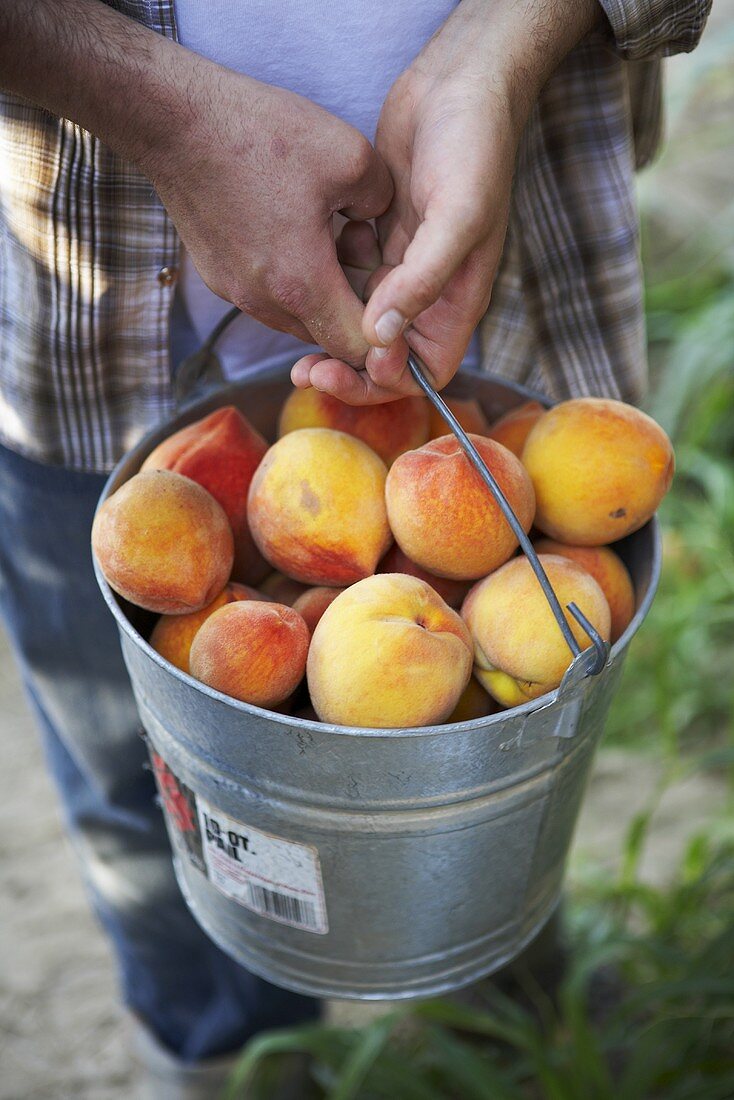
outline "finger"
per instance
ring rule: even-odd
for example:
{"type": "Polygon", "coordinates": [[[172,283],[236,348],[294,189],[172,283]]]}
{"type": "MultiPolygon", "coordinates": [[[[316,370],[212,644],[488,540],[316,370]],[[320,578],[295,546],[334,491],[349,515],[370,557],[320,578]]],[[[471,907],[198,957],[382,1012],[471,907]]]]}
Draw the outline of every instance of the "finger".
{"type": "Polygon", "coordinates": [[[365,283],[362,294],[362,298],[365,303],[369,300],[374,291],[380,284],[389,272],[393,270],[389,265],[382,264],[370,274],[365,283]]]}
{"type": "Polygon", "coordinates": [[[296,361],[291,369],[290,376],[293,385],[299,388],[305,389],[311,387],[310,376],[310,371],[312,366],[328,356],[317,353],[311,353],[296,361]]]}
{"type": "Polygon", "coordinates": [[[310,371],[310,383],[314,388],[332,395],[348,404],[355,405],[379,404],[396,400],[404,396],[421,393],[411,381],[411,388],[405,393],[385,389],[376,385],[365,371],[355,371],[339,360],[326,358],[313,365],[310,371]]]}
{"type": "Polygon", "coordinates": [[[366,271],[371,273],[382,263],[381,253],[374,227],[368,222],[346,222],[336,240],[337,257],[342,265],[366,271]]]}
{"type": "Polygon", "coordinates": [[[353,366],[362,366],[369,347],[361,331],[361,322],[364,306],[350,286],[344,271],[339,264],[330,231],[325,230],[308,261],[302,263],[297,273],[277,278],[272,291],[278,305],[291,312],[310,333],[310,339],[331,355],[353,366]]]}
{"type": "MultiPolygon", "coordinates": [[[[453,376],[463,359],[479,320],[486,313],[498,257],[494,241],[472,252],[447,284],[439,300],[421,314],[405,332],[405,341],[422,358],[437,388],[442,389],[453,376]]],[[[403,357],[392,353],[394,345],[387,349],[373,348],[367,357],[366,368],[376,385],[389,388],[402,385],[403,357]],[[379,354],[386,350],[388,354],[379,354]]]]}
{"type": "Polygon", "coordinates": [[[444,211],[440,216],[427,216],[418,228],[400,263],[382,282],[370,299],[363,318],[363,331],[370,344],[386,347],[421,313],[437,301],[446,285],[476,244],[474,228],[451,212],[444,211]]]}

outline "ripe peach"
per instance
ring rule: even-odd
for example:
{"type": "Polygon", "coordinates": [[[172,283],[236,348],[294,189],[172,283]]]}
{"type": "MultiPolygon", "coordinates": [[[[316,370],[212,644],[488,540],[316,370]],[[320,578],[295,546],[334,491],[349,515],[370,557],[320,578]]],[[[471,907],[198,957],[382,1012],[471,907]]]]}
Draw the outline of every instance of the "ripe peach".
{"type": "Polygon", "coordinates": [[[182,671],[189,673],[189,659],[191,644],[200,627],[215,610],[230,603],[242,600],[250,600],[270,602],[269,598],[253,588],[230,581],[210,604],[198,611],[183,615],[162,615],[156,623],[149,640],[152,647],[163,657],[182,671]]]}
{"type": "Polygon", "coordinates": [[[467,593],[471,582],[453,580],[437,576],[422,568],[406,556],[395,542],[381,560],[377,569],[377,573],[402,573],[417,577],[430,585],[449,606],[456,609],[460,606],[467,593]]]}
{"type": "Polygon", "coordinates": [[[561,403],[544,414],[530,432],[523,451],[522,460],[532,479],[537,499],[536,526],[546,535],[571,545],[597,546],[615,541],[640,528],[653,514],[670,486],[674,469],[674,457],[671,443],[662,428],[643,412],[622,402],[596,398],[578,398],[561,403]]]}
{"type": "MultiPolygon", "coordinates": [[[[477,579],[495,569],[509,558],[517,546],[517,540],[491,494],[453,436],[444,436],[400,457],[389,471],[386,486],[386,499],[389,522],[398,544],[405,554],[423,568],[437,575],[457,580],[477,579]]],[[[473,434],[471,439],[503,491],[525,531],[529,530],[534,516],[534,497],[531,481],[520,461],[502,445],[473,434]]]]}
{"type": "Polygon", "coordinates": [[[536,401],[529,401],[511,410],[494,422],[486,434],[512,451],[517,457],[521,457],[525,442],[532,428],[545,411],[542,405],[536,401]]]}
{"type": "Polygon", "coordinates": [[[173,434],[154,449],[143,464],[142,469],[167,469],[191,478],[209,491],[223,508],[232,527],[235,541],[234,578],[256,585],[268,571],[252,540],[247,522],[247,494],[254,472],[268,449],[266,441],[234,406],[225,406],[173,434]]]}
{"type": "Polygon", "coordinates": [[[314,631],[306,668],[311,701],[321,720],[348,725],[368,727],[412,727],[443,722],[453,710],[469,678],[472,664],[471,638],[459,615],[448,607],[424,581],[402,574],[381,574],[368,577],[343,591],[325,612],[314,631]]]}
{"type": "MultiPolygon", "coordinates": [[[[483,686],[504,706],[511,707],[535,698],[557,687],[572,660],[572,656],[544,594],[525,556],[513,559],[472,587],[462,609],[462,615],[471,632],[475,650],[475,674],[483,686]]],[[[602,590],[594,579],[576,562],[554,555],[541,555],[540,559],[562,607],[574,602],[606,641],[610,635],[610,611],[602,590]]],[[[583,630],[570,615],[565,615],[582,649],[591,644],[583,630]]]]}
{"type": "Polygon", "coordinates": [[[138,606],[161,613],[184,614],[208,605],[228,580],[233,563],[233,536],[227,517],[215,499],[197,483],[176,473],[151,470],[139,473],[123,484],[97,511],[92,530],[93,549],[104,576],[115,591],[138,606]]]}
{"type": "Polygon", "coordinates": [[[428,440],[428,408],[424,397],[410,397],[371,406],[351,406],[328,394],[312,388],[303,390],[295,389],[288,397],[281,412],[279,424],[279,437],[302,428],[322,427],[341,431],[362,440],[389,466],[402,453],[420,446],[428,440]]]}
{"type": "Polygon", "coordinates": [[[372,573],[390,540],[384,497],[386,465],[365,443],[347,434],[324,428],[305,428],[286,434],[271,447],[253,478],[249,493],[248,516],[254,539],[266,559],[289,576],[310,585],[345,586],[372,573]]]}
{"type": "Polygon", "coordinates": [[[619,556],[610,547],[589,547],[571,546],[544,537],[534,544],[537,554],[553,554],[565,557],[578,563],[596,580],[604,593],[610,608],[611,618],[610,641],[614,642],[621,636],[634,615],[636,603],[634,590],[630,574],[619,556]]]}
{"type": "Polygon", "coordinates": [[[476,719],[496,713],[501,709],[495,700],[488,693],[473,674],[460,697],[455,709],[446,721],[448,723],[456,723],[476,719]]]}
{"type": "Polygon", "coordinates": [[[292,606],[299,597],[308,590],[308,586],[279,572],[275,571],[268,575],[259,587],[261,592],[276,602],[292,606]]]}
{"type": "MultiPolygon", "coordinates": [[[[442,395],[445,402],[456,418],[463,429],[467,432],[484,436],[488,433],[489,425],[487,418],[478,402],[473,398],[453,398],[442,395]]],[[[429,410],[429,440],[441,437],[450,433],[450,429],[443,418],[431,404],[429,410]]]]}
{"type": "Polygon", "coordinates": [[[293,608],[301,614],[308,627],[311,634],[325,611],[336,598],[344,588],[318,586],[308,589],[297,598],[293,604],[293,608]]]}
{"type": "Polygon", "coordinates": [[[191,674],[212,688],[245,702],[268,708],[284,703],[296,688],[304,675],[310,636],[306,624],[298,613],[282,604],[248,601],[227,604],[214,612],[197,632],[191,647],[190,660],[191,674]]]}

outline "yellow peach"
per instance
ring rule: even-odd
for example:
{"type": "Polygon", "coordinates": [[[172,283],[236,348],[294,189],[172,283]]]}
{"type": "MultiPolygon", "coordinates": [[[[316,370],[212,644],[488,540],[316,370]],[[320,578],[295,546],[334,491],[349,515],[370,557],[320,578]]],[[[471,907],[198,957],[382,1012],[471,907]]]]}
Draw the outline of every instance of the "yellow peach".
{"type": "Polygon", "coordinates": [[[362,440],[389,466],[401,454],[428,441],[428,408],[424,397],[410,397],[372,406],[351,406],[328,394],[310,388],[292,391],[282,409],[279,424],[279,437],[297,429],[319,427],[341,431],[362,440]]]}
{"type": "Polygon", "coordinates": [[[212,688],[239,700],[267,708],[283,704],[293,693],[303,677],[310,638],[307,626],[299,614],[285,605],[268,602],[243,601],[226,605],[213,612],[195,635],[190,652],[190,667],[192,675],[212,688]]]}
{"type": "MultiPolygon", "coordinates": [[[[512,560],[474,586],[465,600],[462,615],[472,635],[475,653],[475,676],[502,706],[511,707],[535,698],[557,687],[571,662],[572,655],[528,560],[523,556],[512,560]]],[[[566,558],[554,555],[541,555],[540,560],[562,607],[574,602],[606,641],[610,638],[610,610],[600,586],[579,564],[566,558]]],[[[581,627],[567,612],[566,616],[574,636],[583,649],[591,643],[581,627]]]]}
{"type": "Polygon", "coordinates": [[[253,543],[247,523],[247,493],[254,473],[268,448],[265,440],[235,406],[224,406],[171,435],[154,449],[143,464],[142,469],[167,469],[192,479],[207,489],[222,507],[232,527],[235,543],[234,578],[254,585],[260,582],[268,570],[253,543]]]}
{"type": "Polygon", "coordinates": [[[634,407],[615,400],[595,398],[578,398],[561,403],[544,414],[530,431],[521,458],[533,481],[537,503],[535,522],[538,529],[552,538],[571,545],[597,546],[618,540],[643,526],[654,513],[671,484],[674,468],[674,456],[670,441],[663,430],[653,419],[634,407]]]}
{"type": "Polygon", "coordinates": [[[630,622],[635,612],[635,594],[630,574],[619,556],[610,547],[588,547],[572,546],[547,538],[541,538],[535,545],[537,554],[556,554],[577,562],[595,579],[603,591],[609,605],[611,616],[611,632],[610,639],[613,643],[620,637],[630,622]]]}
{"type": "Polygon", "coordinates": [[[336,598],[344,588],[319,586],[308,589],[297,598],[292,606],[304,619],[312,634],[317,624],[325,611],[336,598]]]}
{"type": "Polygon", "coordinates": [[[344,586],[371,574],[390,541],[384,497],[386,465],[364,442],[344,433],[324,428],[305,428],[288,433],[271,447],[256,472],[249,491],[248,517],[252,534],[263,556],[277,569],[308,585],[344,586]]]}
{"type": "Polygon", "coordinates": [[[155,625],[150,637],[150,645],[163,657],[182,671],[189,673],[189,658],[191,645],[194,637],[207,618],[217,609],[230,603],[242,600],[252,600],[269,602],[269,598],[253,588],[230,581],[213,601],[201,610],[182,615],[162,615],[155,625]]]}
{"type": "MultiPolygon", "coordinates": [[[[488,433],[489,425],[487,418],[477,400],[473,398],[453,398],[442,395],[443,399],[462,427],[466,432],[484,436],[488,433]]],[[[429,432],[428,439],[431,440],[441,437],[450,433],[450,429],[439,412],[431,404],[430,411],[429,432]]]]}
{"type": "Polygon", "coordinates": [[[428,584],[406,574],[381,574],[368,577],[343,591],[325,612],[314,631],[307,666],[307,678],[312,703],[321,721],[364,727],[411,727],[441,723],[451,714],[471,674],[472,654],[470,634],[458,614],[448,607],[428,584]]]}
{"type": "Polygon", "coordinates": [[[521,457],[525,442],[532,428],[545,411],[542,405],[536,401],[529,401],[511,410],[493,423],[486,434],[512,451],[517,457],[521,457]]]}
{"type": "Polygon", "coordinates": [[[139,473],[123,484],[97,511],[92,530],[93,550],[104,576],[115,591],[133,603],[148,610],[171,614],[183,614],[205,607],[222,589],[230,576],[234,551],[232,530],[224,511],[211,494],[193,480],[173,472],[152,470],[139,473]]]}
{"type": "MultiPolygon", "coordinates": [[[[485,575],[502,564],[512,555],[518,543],[495,500],[453,436],[444,436],[400,457],[392,466],[386,482],[386,500],[390,526],[402,551],[418,565],[436,575],[457,580],[471,580],[485,575]]],[[[531,481],[520,461],[501,444],[473,434],[471,439],[511,505],[524,530],[528,531],[533,521],[534,497],[531,481]]]]}

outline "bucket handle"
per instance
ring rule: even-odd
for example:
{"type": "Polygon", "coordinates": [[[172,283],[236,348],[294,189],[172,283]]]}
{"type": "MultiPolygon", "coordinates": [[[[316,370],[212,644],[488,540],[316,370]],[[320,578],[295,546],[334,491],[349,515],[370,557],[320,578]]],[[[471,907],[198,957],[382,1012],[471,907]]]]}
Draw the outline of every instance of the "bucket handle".
{"type": "MultiPolygon", "coordinates": [[[[428,369],[414,352],[408,353],[408,364],[412,377],[456,437],[464,452],[493,496],[517,539],[533,570],[573,657],[572,665],[574,669],[582,652],[532,544],[500,487],[469,438],[430,380],[428,369]]],[[[220,320],[199,350],[182,361],[175,375],[175,394],[177,406],[198,393],[205,392],[225,382],[220,362],[213,349],[220,336],[241,311],[234,306],[220,320]]],[[[599,674],[606,665],[609,647],[575,603],[570,603],[567,609],[590,639],[591,647],[584,651],[584,660],[577,663],[584,676],[599,674]]]]}
{"type": "MultiPolygon", "coordinates": [[[[466,455],[492,494],[527,557],[574,659],[578,658],[582,652],[532,544],[496,480],[491,473],[471,440],[427,376],[427,369],[415,353],[410,351],[408,355],[408,364],[412,377],[452,431],[466,455]]],[[[606,665],[609,647],[575,603],[569,603],[568,610],[589,637],[594,653],[591,663],[585,662],[584,675],[598,675],[606,665]]]]}

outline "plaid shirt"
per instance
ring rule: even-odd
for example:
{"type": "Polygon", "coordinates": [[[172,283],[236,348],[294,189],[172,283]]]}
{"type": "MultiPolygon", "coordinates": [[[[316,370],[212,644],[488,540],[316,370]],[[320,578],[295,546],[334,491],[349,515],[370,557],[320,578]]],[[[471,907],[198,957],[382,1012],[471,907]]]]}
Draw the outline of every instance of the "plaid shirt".
{"type": "MultiPolygon", "coordinates": [[[[139,436],[174,411],[168,330],[180,249],[174,226],[146,179],[84,129],[9,94],[0,95],[0,438],[6,445],[38,460],[86,470],[107,471],[139,436]]],[[[660,56],[694,48],[704,26],[711,0],[601,0],[612,34],[591,36],[570,54],[544,88],[527,126],[519,153],[507,240],[490,308],[480,327],[484,368],[560,398],[589,393],[639,400],[645,384],[645,349],[633,170],[651,157],[660,130],[660,56]]],[[[114,0],[114,6],[168,37],[175,37],[173,0],[114,0]]]]}

